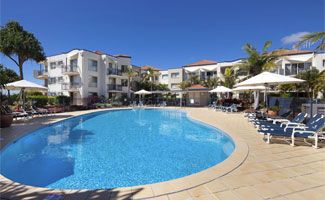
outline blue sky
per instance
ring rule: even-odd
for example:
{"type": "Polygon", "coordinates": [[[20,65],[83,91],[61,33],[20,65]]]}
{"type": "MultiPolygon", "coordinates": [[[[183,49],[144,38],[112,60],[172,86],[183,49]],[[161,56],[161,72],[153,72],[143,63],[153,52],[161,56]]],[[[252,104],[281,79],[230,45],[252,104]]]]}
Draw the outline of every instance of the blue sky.
{"type": "MultiPolygon", "coordinates": [[[[180,66],[203,59],[207,59],[219,61],[231,60],[247,56],[242,48],[245,43],[250,43],[260,49],[266,40],[273,40],[272,48],[291,48],[293,42],[301,32],[311,32],[324,30],[324,0],[314,0],[308,3],[303,0],[280,0],[266,1],[262,0],[232,1],[200,0],[195,1],[177,0],[121,0],[117,1],[91,0],[68,1],[64,0],[47,1],[41,0],[1,0],[1,26],[9,20],[18,20],[25,29],[35,34],[42,44],[47,55],[64,52],[74,48],[80,48],[92,50],[99,50],[112,54],[122,53],[131,55],[134,65],[150,65],[164,69],[180,66]]],[[[29,61],[24,64],[24,74],[26,79],[34,81],[32,74],[33,69],[38,69],[38,64],[29,61]]],[[[12,62],[1,55],[1,63],[17,71],[17,67],[12,62]]]]}

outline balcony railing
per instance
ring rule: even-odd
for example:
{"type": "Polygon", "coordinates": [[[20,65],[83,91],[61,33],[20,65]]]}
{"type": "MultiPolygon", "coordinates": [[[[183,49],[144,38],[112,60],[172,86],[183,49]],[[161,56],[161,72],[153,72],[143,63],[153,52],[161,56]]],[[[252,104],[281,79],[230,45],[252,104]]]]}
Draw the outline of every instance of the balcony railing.
{"type": "Polygon", "coordinates": [[[38,79],[48,78],[46,77],[48,77],[48,73],[47,69],[42,69],[44,70],[34,70],[33,73],[34,77],[38,79]]]}
{"type": "Polygon", "coordinates": [[[78,66],[74,65],[70,65],[68,66],[63,66],[62,69],[62,73],[78,73],[78,66]]]}
{"type": "Polygon", "coordinates": [[[63,83],[61,86],[62,90],[76,90],[80,88],[81,86],[81,84],[79,83],[63,83]]]}
{"type": "Polygon", "coordinates": [[[108,75],[117,75],[121,76],[122,74],[122,70],[118,69],[108,69],[107,74],[108,75]]]}
{"type": "Polygon", "coordinates": [[[107,87],[109,91],[113,90],[118,91],[122,91],[122,85],[112,84],[108,84],[107,87]]]}

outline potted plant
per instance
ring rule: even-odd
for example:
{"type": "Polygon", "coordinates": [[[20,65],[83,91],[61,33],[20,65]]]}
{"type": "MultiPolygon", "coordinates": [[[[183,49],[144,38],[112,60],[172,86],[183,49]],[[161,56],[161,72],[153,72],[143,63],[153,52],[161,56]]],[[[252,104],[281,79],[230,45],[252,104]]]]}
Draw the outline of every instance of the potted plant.
{"type": "Polygon", "coordinates": [[[1,128],[10,127],[13,121],[13,114],[9,113],[2,105],[1,108],[0,122],[0,126],[1,128]]]}
{"type": "Polygon", "coordinates": [[[268,116],[273,117],[277,116],[278,115],[278,111],[280,110],[279,106],[273,106],[269,108],[268,111],[268,116]]]}

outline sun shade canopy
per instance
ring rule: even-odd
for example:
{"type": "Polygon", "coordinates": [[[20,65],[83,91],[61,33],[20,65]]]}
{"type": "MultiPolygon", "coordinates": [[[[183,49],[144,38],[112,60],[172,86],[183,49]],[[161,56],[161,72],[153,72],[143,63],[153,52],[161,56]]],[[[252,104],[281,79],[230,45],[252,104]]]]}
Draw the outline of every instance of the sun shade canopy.
{"type": "Polygon", "coordinates": [[[22,90],[20,89],[29,90],[41,90],[46,91],[48,88],[37,84],[26,80],[19,80],[21,81],[12,82],[5,85],[5,88],[9,90],[22,90]]]}
{"type": "Polygon", "coordinates": [[[208,92],[213,93],[226,93],[231,92],[233,91],[229,88],[222,86],[217,86],[216,88],[208,92]]]}
{"type": "Polygon", "coordinates": [[[253,77],[235,85],[235,87],[244,86],[252,86],[271,85],[285,84],[294,83],[299,83],[304,82],[304,80],[295,78],[288,76],[281,75],[268,72],[263,72],[253,77]]]}

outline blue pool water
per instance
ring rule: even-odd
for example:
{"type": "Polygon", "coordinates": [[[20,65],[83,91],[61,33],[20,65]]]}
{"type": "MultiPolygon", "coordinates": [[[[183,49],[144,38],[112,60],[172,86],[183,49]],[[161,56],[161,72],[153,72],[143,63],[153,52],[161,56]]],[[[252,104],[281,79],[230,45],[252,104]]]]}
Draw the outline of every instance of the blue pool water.
{"type": "Polygon", "coordinates": [[[95,189],[123,187],[154,183],[182,177],[201,171],[225,160],[234,151],[234,144],[231,138],[219,130],[192,120],[188,118],[185,112],[175,110],[157,109],[138,109],[134,110],[122,110],[98,112],[68,119],[39,129],[9,145],[1,153],[1,174],[14,181],[28,185],[60,189],[95,189]]]}

